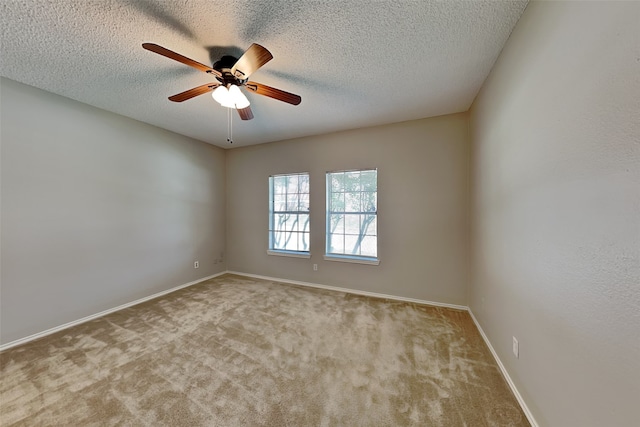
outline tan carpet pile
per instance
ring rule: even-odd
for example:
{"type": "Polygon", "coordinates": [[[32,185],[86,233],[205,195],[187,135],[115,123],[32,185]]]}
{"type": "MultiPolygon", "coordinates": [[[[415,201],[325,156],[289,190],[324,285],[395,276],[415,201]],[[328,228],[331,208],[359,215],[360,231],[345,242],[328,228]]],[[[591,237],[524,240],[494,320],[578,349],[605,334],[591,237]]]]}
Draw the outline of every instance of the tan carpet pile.
{"type": "Polygon", "coordinates": [[[5,426],[112,426],[529,426],[526,419],[467,312],[307,288],[231,275],[225,275],[0,353],[0,425],[5,426]]]}

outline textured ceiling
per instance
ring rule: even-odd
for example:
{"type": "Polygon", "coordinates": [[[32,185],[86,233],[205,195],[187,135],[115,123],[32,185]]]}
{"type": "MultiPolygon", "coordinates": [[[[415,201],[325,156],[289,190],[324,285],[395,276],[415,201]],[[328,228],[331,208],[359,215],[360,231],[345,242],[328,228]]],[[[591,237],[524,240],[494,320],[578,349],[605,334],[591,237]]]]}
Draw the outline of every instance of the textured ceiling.
{"type": "Polygon", "coordinates": [[[252,80],[301,95],[302,103],[297,107],[252,93],[248,93],[255,119],[242,122],[235,115],[233,125],[234,147],[316,134],[467,111],[525,7],[526,1],[472,1],[346,0],[304,1],[282,0],[256,1],[166,0],[0,0],[0,23],[2,29],[0,75],[67,97],[226,148],[227,112],[207,94],[181,103],[169,102],[166,97],[212,81],[211,76],[141,48],[143,42],[155,43],[207,65],[229,53],[237,57],[252,43],[259,43],[269,49],[275,58],[251,76],[252,80]]]}

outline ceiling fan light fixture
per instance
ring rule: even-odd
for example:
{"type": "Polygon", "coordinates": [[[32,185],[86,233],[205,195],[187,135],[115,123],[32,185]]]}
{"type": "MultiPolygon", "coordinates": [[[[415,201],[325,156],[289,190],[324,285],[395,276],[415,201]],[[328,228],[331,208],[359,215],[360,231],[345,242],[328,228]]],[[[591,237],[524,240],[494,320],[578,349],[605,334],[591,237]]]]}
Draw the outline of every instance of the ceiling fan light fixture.
{"type": "Polygon", "coordinates": [[[241,91],[238,86],[234,85],[230,85],[229,88],[222,86],[217,87],[212,93],[213,99],[224,107],[238,109],[242,109],[248,107],[250,104],[249,100],[246,97],[241,91]]]}
{"type": "Polygon", "coordinates": [[[254,118],[249,101],[241,89],[242,85],[253,93],[293,105],[298,105],[302,102],[300,96],[249,80],[249,76],[259,69],[273,58],[270,52],[262,46],[254,43],[245,51],[239,59],[226,55],[214,63],[213,68],[153,43],[143,43],[142,48],[189,66],[215,77],[216,81],[198,86],[169,97],[171,102],[182,102],[203,94],[211,92],[214,100],[224,107],[231,109],[237,109],[239,115],[242,120],[250,120],[254,118]]]}
{"type": "Polygon", "coordinates": [[[236,108],[229,92],[225,86],[218,86],[212,93],[213,99],[224,107],[231,108],[236,108]]]}
{"type": "Polygon", "coordinates": [[[228,90],[231,98],[237,109],[242,109],[248,107],[250,103],[246,96],[241,91],[238,86],[234,85],[230,85],[228,90]]]}

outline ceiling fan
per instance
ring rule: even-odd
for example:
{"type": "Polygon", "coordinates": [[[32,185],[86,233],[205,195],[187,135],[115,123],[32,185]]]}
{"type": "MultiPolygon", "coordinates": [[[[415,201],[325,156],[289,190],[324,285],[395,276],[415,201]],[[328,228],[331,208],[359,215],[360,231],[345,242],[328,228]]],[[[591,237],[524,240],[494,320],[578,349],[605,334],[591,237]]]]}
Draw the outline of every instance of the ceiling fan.
{"type": "Polygon", "coordinates": [[[143,48],[179,62],[214,76],[217,81],[196,87],[169,97],[168,99],[175,102],[181,102],[206,93],[212,92],[213,98],[224,107],[237,109],[242,120],[249,120],[254,117],[247,98],[240,90],[241,86],[252,92],[294,105],[301,104],[300,96],[249,80],[249,76],[273,58],[272,54],[265,47],[254,43],[247,49],[239,59],[228,55],[224,56],[214,63],[213,68],[153,43],[143,43],[143,48]]]}

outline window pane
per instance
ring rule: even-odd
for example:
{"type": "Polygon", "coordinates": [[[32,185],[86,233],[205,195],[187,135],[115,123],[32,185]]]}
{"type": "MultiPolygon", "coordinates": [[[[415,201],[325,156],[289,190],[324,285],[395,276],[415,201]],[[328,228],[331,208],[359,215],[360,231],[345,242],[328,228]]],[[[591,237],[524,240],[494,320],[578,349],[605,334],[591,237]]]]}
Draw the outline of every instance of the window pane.
{"type": "Polygon", "coordinates": [[[285,214],[276,214],[274,217],[273,229],[276,231],[283,231],[285,228],[286,219],[287,215],[285,214]]]}
{"type": "Polygon", "coordinates": [[[286,237],[285,246],[285,250],[297,251],[297,233],[288,233],[286,237]]]}
{"type": "Polygon", "coordinates": [[[362,212],[377,212],[377,193],[373,192],[363,192],[362,195],[362,212]]]}
{"type": "Polygon", "coordinates": [[[299,210],[302,211],[309,211],[309,194],[300,194],[299,197],[299,210]]]}
{"type": "Polygon", "coordinates": [[[299,239],[298,250],[304,251],[308,251],[309,249],[308,243],[309,241],[309,235],[308,231],[303,233],[298,233],[299,235],[299,239]]]}
{"type": "Polygon", "coordinates": [[[360,212],[360,197],[361,193],[357,192],[346,192],[345,195],[345,205],[344,212],[360,212]]]}
{"type": "Polygon", "coordinates": [[[344,191],[343,187],[344,177],[344,173],[332,173],[331,175],[330,173],[331,179],[331,188],[332,192],[335,192],[344,191]]]}
{"type": "Polygon", "coordinates": [[[297,193],[298,191],[298,175],[291,175],[287,176],[287,193],[297,193]]]}
{"type": "Polygon", "coordinates": [[[329,231],[331,233],[336,233],[343,234],[344,232],[344,215],[342,214],[331,214],[330,217],[330,227],[331,227],[329,231]]]}
{"type": "Polygon", "coordinates": [[[274,193],[275,194],[284,194],[286,191],[286,177],[284,176],[275,176],[277,177],[273,177],[274,193]]]}
{"type": "Polygon", "coordinates": [[[329,208],[331,212],[343,212],[344,210],[344,193],[333,193],[331,196],[330,202],[330,206],[329,208]]]}
{"type": "Polygon", "coordinates": [[[365,225],[364,231],[363,234],[365,234],[369,236],[376,236],[377,234],[377,216],[373,214],[369,214],[371,215],[364,215],[362,219],[365,225]]]}
{"type": "Polygon", "coordinates": [[[282,195],[274,195],[273,208],[273,209],[276,213],[278,211],[282,211],[286,210],[286,196],[282,195]]]}
{"type": "Polygon", "coordinates": [[[309,176],[305,174],[303,175],[299,175],[299,187],[298,192],[301,193],[309,193],[309,176]]]}
{"type": "Polygon", "coordinates": [[[298,223],[297,230],[303,232],[308,232],[309,230],[309,221],[310,219],[308,214],[300,214],[298,223]]]}
{"type": "Polygon", "coordinates": [[[350,191],[355,192],[360,191],[360,171],[354,171],[352,172],[347,172],[345,176],[345,187],[344,191],[350,191]]]}
{"type": "Polygon", "coordinates": [[[345,234],[357,235],[360,231],[360,215],[345,215],[345,234]]]}
{"type": "Polygon", "coordinates": [[[284,240],[284,232],[283,232],[278,231],[273,233],[273,249],[284,249],[284,244],[283,246],[284,240]]]}
{"type": "Polygon", "coordinates": [[[360,251],[358,243],[358,236],[354,235],[345,235],[345,248],[344,250],[346,255],[360,255],[360,251]]]}
{"type": "Polygon", "coordinates": [[[286,224],[286,230],[289,231],[297,231],[297,227],[298,217],[297,215],[292,214],[288,216],[286,224]]]}
{"type": "Polygon", "coordinates": [[[377,175],[376,171],[362,171],[360,177],[361,183],[361,187],[362,191],[377,191],[377,181],[376,177],[377,175]]]}
{"type": "Polygon", "coordinates": [[[361,255],[365,256],[376,257],[377,255],[377,242],[375,236],[365,236],[362,241],[361,246],[361,255]]]}
{"type": "Polygon", "coordinates": [[[329,252],[332,253],[336,253],[340,254],[344,253],[344,239],[343,234],[332,234],[328,237],[330,237],[330,248],[329,252]]]}
{"type": "Polygon", "coordinates": [[[298,194],[296,193],[288,193],[286,197],[286,210],[289,211],[297,211],[298,209],[298,194]]]}

